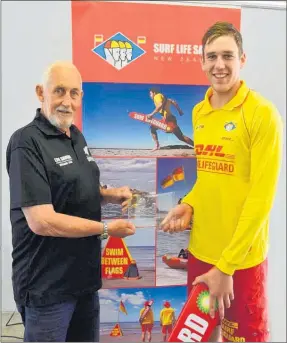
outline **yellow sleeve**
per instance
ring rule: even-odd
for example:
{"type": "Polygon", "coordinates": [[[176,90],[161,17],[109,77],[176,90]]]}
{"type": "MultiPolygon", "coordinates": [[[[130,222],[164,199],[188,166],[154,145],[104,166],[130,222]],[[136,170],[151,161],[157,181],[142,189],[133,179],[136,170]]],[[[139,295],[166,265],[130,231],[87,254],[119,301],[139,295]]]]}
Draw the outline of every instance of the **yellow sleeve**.
{"type": "Polygon", "coordinates": [[[218,269],[227,274],[232,275],[237,268],[244,260],[254,240],[261,229],[268,219],[273,203],[275,195],[281,163],[282,153],[282,145],[283,127],[280,115],[276,109],[269,104],[264,106],[259,106],[256,112],[250,132],[251,144],[250,190],[245,202],[233,237],[230,243],[223,252],[221,257],[216,266],[218,269]]]}
{"type": "Polygon", "coordinates": [[[160,312],[160,322],[162,322],[163,312],[163,308],[160,312]]]}
{"type": "Polygon", "coordinates": [[[154,102],[155,106],[156,106],[162,103],[164,98],[162,94],[160,93],[159,93],[155,95],[153,101],[154,99],[154,102]]]}
{"type": "Polygon", "coordinates": [[[193,207],[195,196],[196,190],[197,186],[196,188],[196,182],[193,187],[187,195],[182,199],[181,203],[185,203],[193,207]]]}

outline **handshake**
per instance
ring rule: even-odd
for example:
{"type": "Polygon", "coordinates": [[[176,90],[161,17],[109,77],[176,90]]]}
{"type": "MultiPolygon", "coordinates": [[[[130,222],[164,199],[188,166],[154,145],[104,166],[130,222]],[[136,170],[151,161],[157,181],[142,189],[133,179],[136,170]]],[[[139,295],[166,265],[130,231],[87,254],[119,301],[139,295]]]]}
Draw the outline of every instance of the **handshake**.
{"type": "MultiPolygon", "coordinates": [[[[192,219],[193,213],[193,208],[189,205],[185,203],[182,203],[171,209],[167,216],[165,218],[160,225],[163,231],[171,233],[183,231],[190,227],[192,219]]],[[[101,194],[105,203],[109,203],[120,204],[122,207],[122,212],[124,213],[132,203],[133,195],[129,187],[125,187],[106,189],[101,189],[101,194]]],[[[109,237],[110,236],[122,238],[135,234],[136,229],[135,225],[131,222],[127,220],[121,219],[111,220],[107,225],[108,233],[109,237]]]]}

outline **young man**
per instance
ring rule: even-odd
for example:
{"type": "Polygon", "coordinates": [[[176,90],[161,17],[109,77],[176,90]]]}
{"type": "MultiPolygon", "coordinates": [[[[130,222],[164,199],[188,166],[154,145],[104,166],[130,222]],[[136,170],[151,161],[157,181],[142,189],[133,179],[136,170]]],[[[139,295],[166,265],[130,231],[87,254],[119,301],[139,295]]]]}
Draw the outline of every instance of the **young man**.
{"type": "Polygon", "coordinates": [[[166,342],[168,339],[172,331],[172,328],[175,322],[175,310],[172,308],[171,307],[170,302],[166,301],[165,301],[163,305],[164,306],[160,313],[160,324],[162,328],[163,340],[163,342],[166,342]]]}
{"type": "MultiPolygon", "coordinates": [[[[189,145],[193,148],[194,144],[192,140],[188,137],[183,134],[180,128],[177,123],[176,117],[172,114],[171,109],[171,105],[173,105],[181,116],[184,114],[175,100],[167,98],[155,88],[150,88],[150,96],[154,103],[155,107],[154,111],[147,116],[149,120],[157,113],[163,116],[166,122],[173,124],[174,128],[172,132],[179,140],[184,142],[189,145]]],[[[155,143],[155,147],[152,151],[159,150],[160,146],[157,133],[157,128],[150,126],[151,135],[155,143]]]]}
{"type": "Polygon", "coordinates": [[[101,222],[101,203],[105,202],[121,204],[125,208],[132,195],[128,187],[106,189],[100,186],[100,171],[95,161],[90,154],[84,137],[73,123],[76,111],[81,105],[83,94],[81,76],[75,66],[68,62],[57,62],[49,67],[45,73],[43,83],[36,86],[36,91],[41,107],[37,109],[35,119],[14,133],[11,138],[7,150],[7,168],[10,180],[11,215],[13,252],[13,282],[14,298],[25,328],[24,342],[99,342],[99,299],[97,291],[102,287],[101,272],[101,240],[108,236],[125,237],[134,234],[135,228],[133,224],[124,220],[114,220],[108,223],[101,222]]]}
{"type": "Polygon", "coordinates": [[[244,66],[246,58],[243,48],[241,33],[229,23],[219,22],[208,29],[202,40],[203,49],[202,66],[211,84],[203,101],[196,105],[193,111],[193,120],[198,177],[195,185],[178,206],[171,210],[162,224],[164,231],[175,232],[184,230],[193,219],[189,248],[188,290],[200,282],[206,283],[210,290],[210,315],[214,316],[217,299],[221,322],[209,340],[218,341],[221,333],[224,341],[268,341],[269,337],[267,306],[267,263],[269,216],[274,200],[281,161],[282,143],[282,122],[279,114],[273,104],[251,89],[239,77],[240,69],[244,66]]]}

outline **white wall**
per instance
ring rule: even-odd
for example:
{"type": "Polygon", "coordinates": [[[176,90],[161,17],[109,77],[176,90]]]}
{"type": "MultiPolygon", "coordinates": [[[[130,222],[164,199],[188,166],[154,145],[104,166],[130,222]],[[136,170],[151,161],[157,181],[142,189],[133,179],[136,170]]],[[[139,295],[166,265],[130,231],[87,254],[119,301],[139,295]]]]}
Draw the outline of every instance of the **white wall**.
{"type": "MultiPolygon", "coordinates": [[[[7,173],[5,167],[5,152],[9,138],[16,129],[28,123],[34,116],[35,109],[38,104],[34,90],[35,84],[41,81],[41,74],[46,65],[58,59],[72,59],[71,30],[71,10],[69,1],[34,1],[14,2],[2,2],[2,130],[2,303],[2,311],[12,311],[15,307],[12,291],[11,278],[11,231],[9,215],[9,193],[7,173]]],[[[242,75],[251,87],[259,91],[274,102],[280,111],[286,124],[286,11],[280,10],[268,10],[249,8],[242,8],[242,32],[244,40],[244,47],[248,57],[248,61],[242,75]]],[[[270,244],[270,271],[269,286],[272,341],[286,342],[286,204],[286,158],[284,157],[283,165],[275,204],[271,217],[270,244]]],[[[286,145],[283,152],[286,157],[286,145]]]]}

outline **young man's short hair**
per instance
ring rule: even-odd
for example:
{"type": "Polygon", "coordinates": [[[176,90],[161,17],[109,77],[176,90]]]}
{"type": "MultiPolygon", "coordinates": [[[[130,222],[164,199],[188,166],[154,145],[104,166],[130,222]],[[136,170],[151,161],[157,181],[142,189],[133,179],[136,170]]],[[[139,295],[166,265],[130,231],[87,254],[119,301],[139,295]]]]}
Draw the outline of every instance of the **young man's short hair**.
{"type": "Polygon", "coordinates": [[[204,55],[204,51],[205,45],[210,43],[214,40],[222,36],[229,36],[233,37],[238,47],[239,51],[239,55],[241,56],[243,52],[243,42],[241,33],[234,27],[234,25],[228,22],[216,22],[215,24],[208,28],[202,39],[202,45],[203,57],[204,55]]]}

